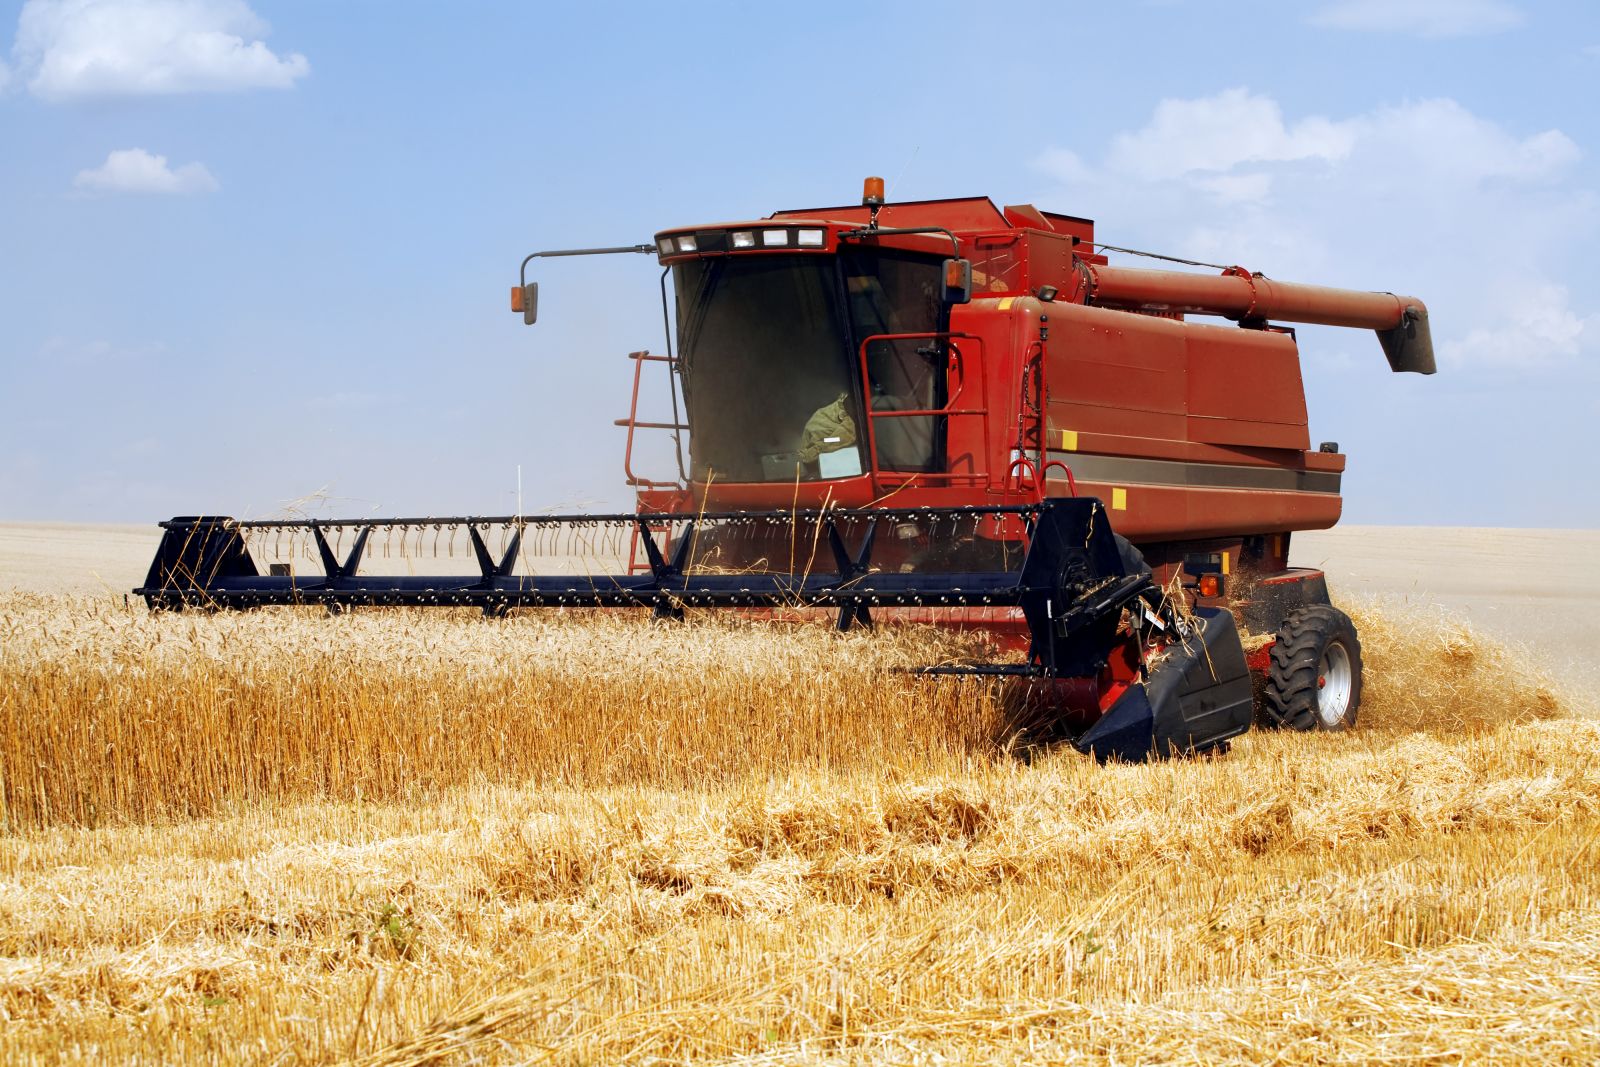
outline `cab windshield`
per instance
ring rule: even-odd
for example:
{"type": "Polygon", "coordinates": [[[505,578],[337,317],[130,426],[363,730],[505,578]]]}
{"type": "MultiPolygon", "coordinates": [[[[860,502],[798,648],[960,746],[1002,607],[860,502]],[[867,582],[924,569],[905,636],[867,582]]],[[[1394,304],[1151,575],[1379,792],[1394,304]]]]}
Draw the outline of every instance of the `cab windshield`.
{"type": "MultiPolygon", "coordinates": [[[[868,470],[859,347],[868,338],[887,334],[930,333],[941,330],[938,259],[896,251],[852,248],[837,255],[768,254],[709,257],[674,265],[680,365],[688,412],[692,477],[699,482],[794,482],[857,476],[868,470]]],[[[933,337],[882,339],[868,344],[869,405],[877,412],[932,410],[944,403],[943,354],[933,337]]],[[[888,417],[872,420],[880,469],[924,472],[941,468],[942,420],[935,416],[888,417]]]]}

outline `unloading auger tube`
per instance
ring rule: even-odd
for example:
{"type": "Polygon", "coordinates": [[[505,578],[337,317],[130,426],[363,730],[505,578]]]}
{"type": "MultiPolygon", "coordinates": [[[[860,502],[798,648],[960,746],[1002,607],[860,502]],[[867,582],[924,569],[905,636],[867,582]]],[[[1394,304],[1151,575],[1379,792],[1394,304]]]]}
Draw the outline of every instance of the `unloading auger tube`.
{"type": "Polygon", "coordinates": [[[1384,292],[1366,292],[1279,281],[1235,265],[1216,275],[1079,263],[1088,280],[1088,300],[1099,306],[1146,312],[1219,315],[1244,323],[1262,323],[1269,320],[1375,330],[1393,372],[1436,373],[1427,307],[1420,299],[1384,292]]]}
{"type": "Polygon", "coordinates": [[[154,609],[242,609],[273,605],[321,605],[334,612],[361,606],[476,607],[491,615],[528,607],[649,608],[656,617],[679,617],[685,607],[817,607],[836,610],[839,629],[871,623],[873,608],[1021,608],[1030,642],[1024,663],[936,664],[922,673],[1012,677],[1048,686],[1065,682],[1083,704],[1073,744],[1101,759],[1139,760],[1213,748],[1248,729],[1253,714],[1250,678],[1233,617],[1227,610],[1200,609],[1190,620],[1178,617],[1144,568],[1129,571],[1103,505],[1093,498],[1048,498],[1033,506],[841,509],[719,513],[326,520],[237,521],[224,517],[179,517],[163,523],[163,539],[144,585],[135,591],[154,609]],[[360,571],[373,532],[455,537],[463,528],[478,569],[475,575],[377,575],[360,571]],[[583,545],[624,532],[639,539],[648,566],[634,573],[519,575],[528,540],[583,545]],[[695,566],[695,545],[775,530],[789,533],[790,557],[780,567],[729,573],[695,566]],[[321,574],[260,573],[250,543],[308,535],[321,562],[321,574]],[[910,572],[874,567],[880,531],[891,531],[890,545],[931,544],[910,572]],[[491,551],[487,532],[510,530],[503,551],[491,551]],[[670,555],[656,539],[669,536],[670,555]]]}

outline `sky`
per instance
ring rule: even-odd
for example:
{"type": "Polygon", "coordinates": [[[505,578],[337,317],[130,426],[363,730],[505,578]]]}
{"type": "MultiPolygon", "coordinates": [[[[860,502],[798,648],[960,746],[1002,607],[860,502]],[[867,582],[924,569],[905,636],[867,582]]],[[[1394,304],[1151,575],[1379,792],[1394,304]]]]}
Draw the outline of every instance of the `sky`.
{"type": "MultiPolygon", "coordinates": [[[[510,513],[520,468],[524,509],[626,507],[622,440],[634,350],[663,348],[656,263],[641,255],[538,263],[540,323],[528,329],[506,304],[521,256],[536,249],[641,243],[658,230],[858,199],[863,176],[883,175],[891,201],[976,195],[1094,218],[1103,242],[1246,266],[1278,279],[1415,294],[1429,304],[1439,374],[1391,375],[1371,332],[1300,328],[1312,441],[1335,440],[1349,456],[1344,520],[1366,524],[1588,527],[1600,525],[1594,430],[1600,422],[1600,5],[1589,0],[1342,0],[1053,4],[890,3],[561,5],[294,0],[33,0],[0,4],[0,519],[141,522],[197,512],[269,517],[297,507],[337,515],[510,513]]],[[[637,465],[666,473],[659,450],[637,465]]]]}

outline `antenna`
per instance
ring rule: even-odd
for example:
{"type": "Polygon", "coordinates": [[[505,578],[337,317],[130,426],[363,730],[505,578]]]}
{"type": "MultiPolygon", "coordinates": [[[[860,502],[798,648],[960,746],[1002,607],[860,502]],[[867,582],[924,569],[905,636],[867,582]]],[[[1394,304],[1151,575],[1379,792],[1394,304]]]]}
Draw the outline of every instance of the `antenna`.
{"type": "Polygon", "coordinates": [[[888,190],[891,192],[899,187],[903,178],[914,162],[920,150],[920,145],[914,147],[913,151],[906,163],[890,185],[888,190]]]}

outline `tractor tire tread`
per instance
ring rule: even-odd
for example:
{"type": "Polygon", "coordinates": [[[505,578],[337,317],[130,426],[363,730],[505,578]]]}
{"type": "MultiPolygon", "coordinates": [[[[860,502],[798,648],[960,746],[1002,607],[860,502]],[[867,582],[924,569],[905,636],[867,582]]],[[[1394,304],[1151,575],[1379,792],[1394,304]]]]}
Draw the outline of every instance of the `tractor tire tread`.
{"type": "Polygon", "coordinates": [[[1361,649],[1354,625],[1346,614],[1330,605],[1310,605],[1294,611],[1280,629],[1270,654],[1263,705],[1268,724],[1298,731],[1318,729],[1339,730],[1355,725],[1361,690],[1361,649]],[[1350,657],[1353,676],[1350,705],[1341,722],[1333,725],[1324,724],[1317,712],[1318,671],[1324,649],[1336,638],[1342,643],[1350,657]]]}

